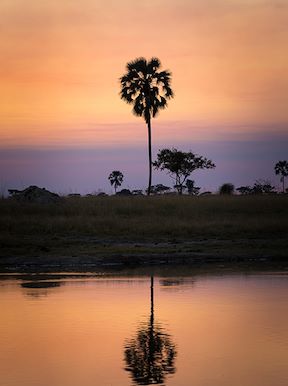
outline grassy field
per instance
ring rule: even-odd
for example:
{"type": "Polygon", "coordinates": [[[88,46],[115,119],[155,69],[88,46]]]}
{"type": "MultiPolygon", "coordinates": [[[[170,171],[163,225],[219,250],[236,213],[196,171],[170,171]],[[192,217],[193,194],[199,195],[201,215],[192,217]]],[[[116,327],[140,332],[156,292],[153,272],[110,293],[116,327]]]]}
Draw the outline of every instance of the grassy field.
{"type": "Polygon", "coordinates": [[[288,195],[274,195],[272,196],[211,196],[195,197],[183,196],[139,197],[85,197],[66,198],[60,203],[47,205],[19,203],[13,200],[0,200],[0,264],[9,264],[13,259],[18,262],[36,258],[60,260],[75,259],[82,261],[93,258],[110,260],[130,258],[135,259],[142,257],[171,259],[184,258],[247,258],[263,258],[286,259],[288,252],[288,195]]]}

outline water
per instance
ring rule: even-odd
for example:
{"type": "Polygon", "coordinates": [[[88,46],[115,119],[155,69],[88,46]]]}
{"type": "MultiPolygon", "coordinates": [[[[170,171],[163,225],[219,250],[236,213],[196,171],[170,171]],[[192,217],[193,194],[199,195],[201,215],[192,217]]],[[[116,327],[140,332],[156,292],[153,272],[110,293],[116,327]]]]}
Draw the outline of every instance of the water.
{"type": "Polygon", "coordinates": [[[130,277],[76,275],[72,277],[64,275],[42,276],[0,277],[0,386],[7,386],[118,386],[144,384],[162,384],[173,386],[288,386],[288,275],[278,273],[244,275],[189,275],[177,277],[155,277],[153,282],[149,276],[130,277]]]}

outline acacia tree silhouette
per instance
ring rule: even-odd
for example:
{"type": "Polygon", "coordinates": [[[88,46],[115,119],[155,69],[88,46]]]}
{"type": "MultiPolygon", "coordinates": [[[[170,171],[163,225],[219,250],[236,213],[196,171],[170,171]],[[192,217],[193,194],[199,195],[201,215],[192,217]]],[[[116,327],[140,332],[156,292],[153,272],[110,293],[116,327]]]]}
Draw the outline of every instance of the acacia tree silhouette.
{"type": "Polygon", "coordinates": [[[177,190],[180,195],[182,194],[183,190],[184,184],[193,171],[200,169],[210,169],[215,168],[215,164],[210,160],[204,157],[195,154],[191,152],[184,152],[180,151],[175,148],[170,149],[165,149],[159,150],[157,156],[157,160],[153,162],[154,169],[166,170],[170,176],[175,182],[174,186],[177,190]]]}
{"type": "Polygon", "coordinates": [[[151,58],[149,62],[144,58],[141,57],[127,63],[126,68],[127,72],[120,78],[121,88],[120,95],[123,100],[129,104],[133,104],[133,113],[137,116],[143,117],[148,127],[148,142],[149,164],[149,180],[147,194],[150,195],[152,178],[152,163],[151,140],[151,118],[156,116],[160,109],[167,107],[167,99],[173,98],[173,92],[170,86],[171,74],[169,71],[158,71],[161,66],[160,60],[157,58],[151,58]]]}
{"type": "Polygon", "coordinates": [[[174,363],[176,355],[176,350],[174,345],[171,341],[169,335],[164,333],[159,324],[155,323],[154,312],[154,279],[152,275],[151,279],[150,296],[151,305],[150,312],[150,317],[147,324],[142,325],[138,330],[136,337],[130,340],[125,346],[125,357],[126,365],[125,370],[129,371],[134,382],[140,385],[161,384],[164,382],[166,375],[175,373],[175,368],[174,363]]]}
{"type": "Polygon", "coordinates": [[[281,174],[280,181],[282,182],[283,194],[285,191],[285,183],[284,178],[288,176],[288,161],[284,160],[285,161],[279,161],[276,163],[274,168],[276,176],[277,175],[281,174]]]}
{"type": "Polygon", "coordinates": [[[108,178],[112,186],[114,185],[115,195],[116,193],[118,185],[119,186],[121,186],[124,177],[122,172],[118,171],[112,171],[109,176],[108,178]]]}

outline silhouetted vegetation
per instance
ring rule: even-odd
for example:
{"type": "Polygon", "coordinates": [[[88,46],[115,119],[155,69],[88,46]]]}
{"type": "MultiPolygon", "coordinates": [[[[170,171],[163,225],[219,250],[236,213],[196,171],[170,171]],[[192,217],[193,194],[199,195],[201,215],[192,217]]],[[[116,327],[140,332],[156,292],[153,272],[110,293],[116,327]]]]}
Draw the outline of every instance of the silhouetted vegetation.
{"type": "Polygon", "coordinates": [[[287,177],[288,175],[288,161],[284,160],[283,161],[279,161],[276,163],[274,168],[275,172],[276,175],[280,175],[280,182],[282,182],[282,191],[284,194],[285,190],[285,177],[287,177]]]}
{"type": "Polygon", "coordinates": [[[247,185],[248,186],[242,186],[235,189],[242,195],[246,195],[251,194],[252,187],[251,189],[251,187],[247,185]]]}
{"type": "Polygon", "coordinates": [[[60,201],[60,198],[58,194],[50,192],[44,188],[40,188],[37,186],[32,185],[28,187],[23,190],[12,189],[8,189],[9,195],[14,199],[20,202],[26,202],[44,204],[55,203],[60,201]]]}
{"type": "Polygon", "coordinates": [[[132,192],[128,189],[122,189],[121,191],[117,192],[117,194],[115,195],[120,196],[131,196],[132,194],[132,192]]]}
{"type": "Polygon", "coordinates": [[[235,189],[233,184],[229,183],[224,183],[224,184],[220,186],[219,190],[219,194],[224,195],[232,195],[234,193],[234,189],[235,189]]]}
{"type": "Polygon", "coordinates": [[[191,195],[195,196],[199,195],[200,189],[202,188],[195,186],[195,181],[193,180],[187,179],[186,183],[186,187],[189,195],[191,195]]]}
{"type": "Polygon", "coordinates": [[[162,184],[158,184],[156,185],[152,185],[151,187],[151,191],[150,193],[155,195],[156,194],[162,194],[166,193],[171,190],[171,188],[162,184]]]}
{"type": "Polygon", "coordinates": [[[252,193],[257,194],[272,194],[276,193],[276,191],[275,186],[272,185],[270,181],[264,180],[256,180],[252,189],[252,193]]]}
{"type": "Polygon", "coordinates": [[[139,196],[143,196],[143,191],[140,189],[134,189],[136,190],[132,190],[132,195],[139,196]]]}
{"type": "Polygon", "coordinates": [[[133,105],[133,113],[137,116],[143,117],[148,127],[148,142],[149,164],[149,180],[147,193],[149,196],[151,191],[152,171],[151,134],[151,118],[155,117],[159,112],[159,110],[167,107],[167,99],[173,98],[173,92],[170,86],[171,74],[169,71],[158,71],[161,66],[160,60],[157,58],[152,58],[149,62],[144,58],[139,58],[127,63],[126,69],[127,71],[125,75],[120,78],[121,86],[121,90],[120,94],[122,99],[128,103],[133,105]]]}
{"type": "Polygon", "coordinates": [[[276,190],[274,186],[268,181],[264,180],[256,180],[253,186],[242,186],[236,189],[241,195],[253,195],[272,194],[276,194],[276,190]]]}
{"type": "Polygon", "coordinates": [[[114,186],[115,193],[115,195],[117,191],[117,187],[121,186],[122,183],[124,178],[123,173],[119,171],[112,171],[109,176],[108,178],[112,186],[114,186]]]}
{"type": "Polygon", "coordinates": [[[153,162],[154,169],[166,170],[170,177],[174,180],[175,184],[174,186],[177,190],[180,195],[182,194],[184,185],[187,179],[191,174],[194,171],[198,169],[208,169],[215,168],[215,164],[210,160],[201,156],[199,156],[191,152],[184,152],[180,151],[175,148],[170,149],[165,149],[159,150],[157,156],[157,160],[153,162]]]}

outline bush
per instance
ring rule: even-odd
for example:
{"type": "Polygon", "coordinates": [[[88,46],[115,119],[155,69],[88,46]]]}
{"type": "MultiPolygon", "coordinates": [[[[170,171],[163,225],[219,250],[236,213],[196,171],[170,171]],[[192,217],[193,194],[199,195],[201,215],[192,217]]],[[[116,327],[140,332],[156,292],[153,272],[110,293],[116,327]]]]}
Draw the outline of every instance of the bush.
{"type": "Polygon", "coordinates": [[[252,193],[252,188],[249,186],[242,186],[236,189],[241,195],[247,195],[252,193]]]}
{"type": "Polygon", "coordinates": [[[234,185],[230,183],[225,183],[221,186],[220,186],[219,190],[219,194],[224,195],[232,195],[234,192],[234,185]]]}
{"type": "Polygon", "coordinates": [[[187,179],[186,183],[186,187],[188,191],[188,194],[193,195],[198,195],[200,190],[200,187],[195,186],[195,181],[193,180],[187,179]]]}

